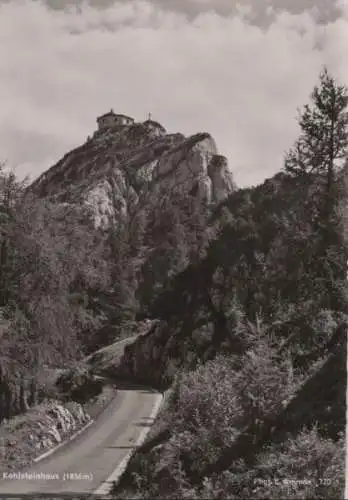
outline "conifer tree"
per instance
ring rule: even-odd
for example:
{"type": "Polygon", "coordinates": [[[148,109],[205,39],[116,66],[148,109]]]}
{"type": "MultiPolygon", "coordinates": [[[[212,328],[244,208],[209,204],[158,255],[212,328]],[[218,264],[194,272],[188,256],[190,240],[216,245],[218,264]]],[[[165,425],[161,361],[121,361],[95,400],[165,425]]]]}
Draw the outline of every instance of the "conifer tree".
{"type": "Polygon", "coordinates": [[[287,173],[297,176],[301,175],[305,178],[309,174],[325,174],[325,181],[327,195],[331,193],[336,173],[341,167],[348,153],[348,88],[343,85],[339,85],[329,73],[325,66],[320,75],[320,83],[314,87],[311,97],[312,105],[307,104],[299,117],[299,122],[301,133],[293,148],[287,154],[285,162],[285,169],[287,173]]]}
{"type": "Polygon", "coordinates": [[[340,209],[342,202],[342,195],[346,196],[342,189],[341,173],[348,154],[348,87],[338,84],[325,66],[320,74],[319,84],[315,86],[311,96],[311,103],[305,106],[299,117],[300,135],[295,144],[286,155],[284,168],[286,172],[297,179],[303,191],[303,205],[305,210],[310,210],[315,236],[311,244],[315,251],[316,258],[312,271],[321,282],[326,290],[326,307],[335,308],[341,301],[341,291],[333,289],[333,283],[342,280],[347,257],[343,237],[342,219],[340,209]]]}

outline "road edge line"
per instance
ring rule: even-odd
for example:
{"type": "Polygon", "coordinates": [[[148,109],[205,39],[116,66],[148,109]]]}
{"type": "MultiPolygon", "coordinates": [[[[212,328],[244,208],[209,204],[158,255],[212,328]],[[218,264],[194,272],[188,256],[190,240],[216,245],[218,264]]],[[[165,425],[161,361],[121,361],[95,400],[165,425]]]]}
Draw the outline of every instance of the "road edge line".
{"type": "Polygon", "coordinates": [[[94,423],[98,420],[98,419],[116,399],[118,395],[118,391],[116,389],[114,397],[111,398],[104,407],[101,408],[94,417],[89,420],[85,425],[73,434],[67,439],[65,439],[60,443],[54,447],[50,449],[38,457],[32,460],[32,464],[36,463],[40,461],[49,456],[62,447],[68,444],[76,438],[86,430],[94,423]]]}
{"type": "MultiPolygon", "coordinates": [[[[142,430],[133,448],[129,451],[116,468],[107,478],[93,493],[93,495],[97,495],[99,497],[104,497],[110,495],[110,491],[114,483],[118,483],[121,477],[125,471],[127,467],[128,463],[133,455],[140,446],[144,443],[145,439],[151,428],[151,425],[142,430]]],[[[164,400],[164,396],[163,393],[158,395],[156,401],[149,417],[149,419],[155,421],[164,400]]]]}

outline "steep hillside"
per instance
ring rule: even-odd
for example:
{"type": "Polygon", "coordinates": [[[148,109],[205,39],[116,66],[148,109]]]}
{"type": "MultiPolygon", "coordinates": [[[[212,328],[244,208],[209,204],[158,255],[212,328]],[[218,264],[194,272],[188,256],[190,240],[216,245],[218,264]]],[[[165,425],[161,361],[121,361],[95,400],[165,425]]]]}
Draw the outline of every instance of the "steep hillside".
{"type": "Polygon", "coordinates": [[[228,196],[235,188],[231,171],[229,170],[226,158],[218,154],[214,139],[207,133],[199,133],[187,138],[180,134],[167,134],[164,128],[155,122],[134,123],[120,124],[117,121],[99,129],[81,146],[68,153],[55,165],[43,174],[31,185],[30,190],[40,197],[48,198],[52,201],[87,208],[92,216],[96,226],[105,227],[120,214],[127,215],[137,204],[154,206],[163,194],[174,196],[190,194],[210,204],[215,204],[228,196]]]}
{"type": "MultiPolygon", "coordinates": [[[[154,498],[173,498],[173,494],[201,498],[219,498],[233,492],[232,498],[324,498],[333,498],[341,493],[343,476],[343,436],[345,425],[347,301],[346,265],[347,253],[338,231],[338,239],[329,245],[330,263],[321,256],[321,236],[314,216],[315,197],[302,197],[299,181],[281,173],[257,187],[234,192],[218,209],[213,218],[221,227],[202,259],[175,276],[149,310],[157,320],[147,333],[126,348],[124,358],[115,362],[112,373],[116,376],[135,379],[163,390],[170,388],[171,396],[157,434],[135,457],[116,497],[125,498],[128,490],[154,498]],[[291,470],[286,463],[300,460],[303,466],[291,470]],[[313,471],[307,484],[300,469],[313,471]],[[284,478],[294,480],[294,489],[283,486],[284,478]]],[[[313,195],[320,181],[313,179],[313,195]]]]}
{"type": "Polygon", "coordinates": [[[316,86],[299,120],[300,136],[285,157],[281,172],[257,187],[237,190],[215,208],[206,223],[212,237],[205,240],[204,252],[165,282],[161,291],[147,307],[147,315],[156,321],[147,333],[126,347],[124,357],[116,361],[113,371],[117,376],[135,379],[168,391],[167,406],[151,438],[136,454],[119,487],[114,488],[115,498],[234,498],[342,498],[344,485],[344,453],[347,335],[348,315],[346,217],[347,198],[344,163],[348,156],[348,89],[337,84],[325,67],[320,76],[320,85],[316,86]]]}
{"type": "Polygon", "coordinates": [[[315,332],[320,310],[331,310],[336,321],[344,307],[345,267],[343,244],[332,249],[336,260],[335,279],[328,299],[325,287],[320,289],[321,274],[320,261],[313,258],[320,243],[309,210],[308,217],[304,218],[302,201],[299,197],[297,181],[281,174],[256,188],[236,191],[214,214],[214,220],[225,220],[217,239],[211,242],[204,257],[198,262],[190,265],[181,273],[172,279],[167,288],[149,310],[151,316],[162,320],[152,331],[127,349],[123,369],[149,382],[164,385],[172,380],[176,366],[194,367],[198,360],[209,360],[227,346],[235,353],[242,353],[246,346],[238,330],[238,324],[254,321],[260,314],[278,337],[279,342],[284,342],[291,333],[292,342],[297,343],[296,330],[300,329],[301,317],[308,330],[307,339],[298,362],[305,363],[306,353],[315,359],[314,342],[319,344],[319,338],[315,332]]]}

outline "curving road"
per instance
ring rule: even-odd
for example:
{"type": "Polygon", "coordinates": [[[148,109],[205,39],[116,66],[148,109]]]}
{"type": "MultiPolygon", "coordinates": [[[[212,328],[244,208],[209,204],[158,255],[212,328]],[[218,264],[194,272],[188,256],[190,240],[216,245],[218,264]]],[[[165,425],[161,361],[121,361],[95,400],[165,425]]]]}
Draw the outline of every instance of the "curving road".
{"type": "Polygon", "coordinates": [[[22,472],[35,475],[31,478],[19,478],[10,480],[4,476],[0,478],[0,495],[9,494],[68,494],[96,494],[100,499],[106,493],[111,481],[119,475],[124,467],[128,456],[138,443],[139,439],[143,440],[152,423],[156,412],[159,408],[162,396],[155,392],[148,389],[126,387],[118,391],[117,395],[92,425],[72,441],[63,446],[51,455],[22,472]]]}

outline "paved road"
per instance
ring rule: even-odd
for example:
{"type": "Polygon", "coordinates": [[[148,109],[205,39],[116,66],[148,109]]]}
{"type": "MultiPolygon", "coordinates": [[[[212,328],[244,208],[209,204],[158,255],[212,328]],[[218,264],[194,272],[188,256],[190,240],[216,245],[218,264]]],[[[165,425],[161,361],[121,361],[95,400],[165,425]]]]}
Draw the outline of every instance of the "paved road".
{"type": "Polygon", "coordinates": [[[93,493],[110,475],[118,466],[133,447],[141,432],[152,423],[149,418],[154,407],[159,398],[158,393],[145,389],[128,387],[120,390],[115,398],[91,426],[74,440],[59,449],[55,453],[26,470],[28,473],[35,474],[43,473],[42,478],[8,480],[0,476],[0,494],[60,494],[72,494],[93,493]],[[81,475],[68,477],[68,473],[81,475]]]}

